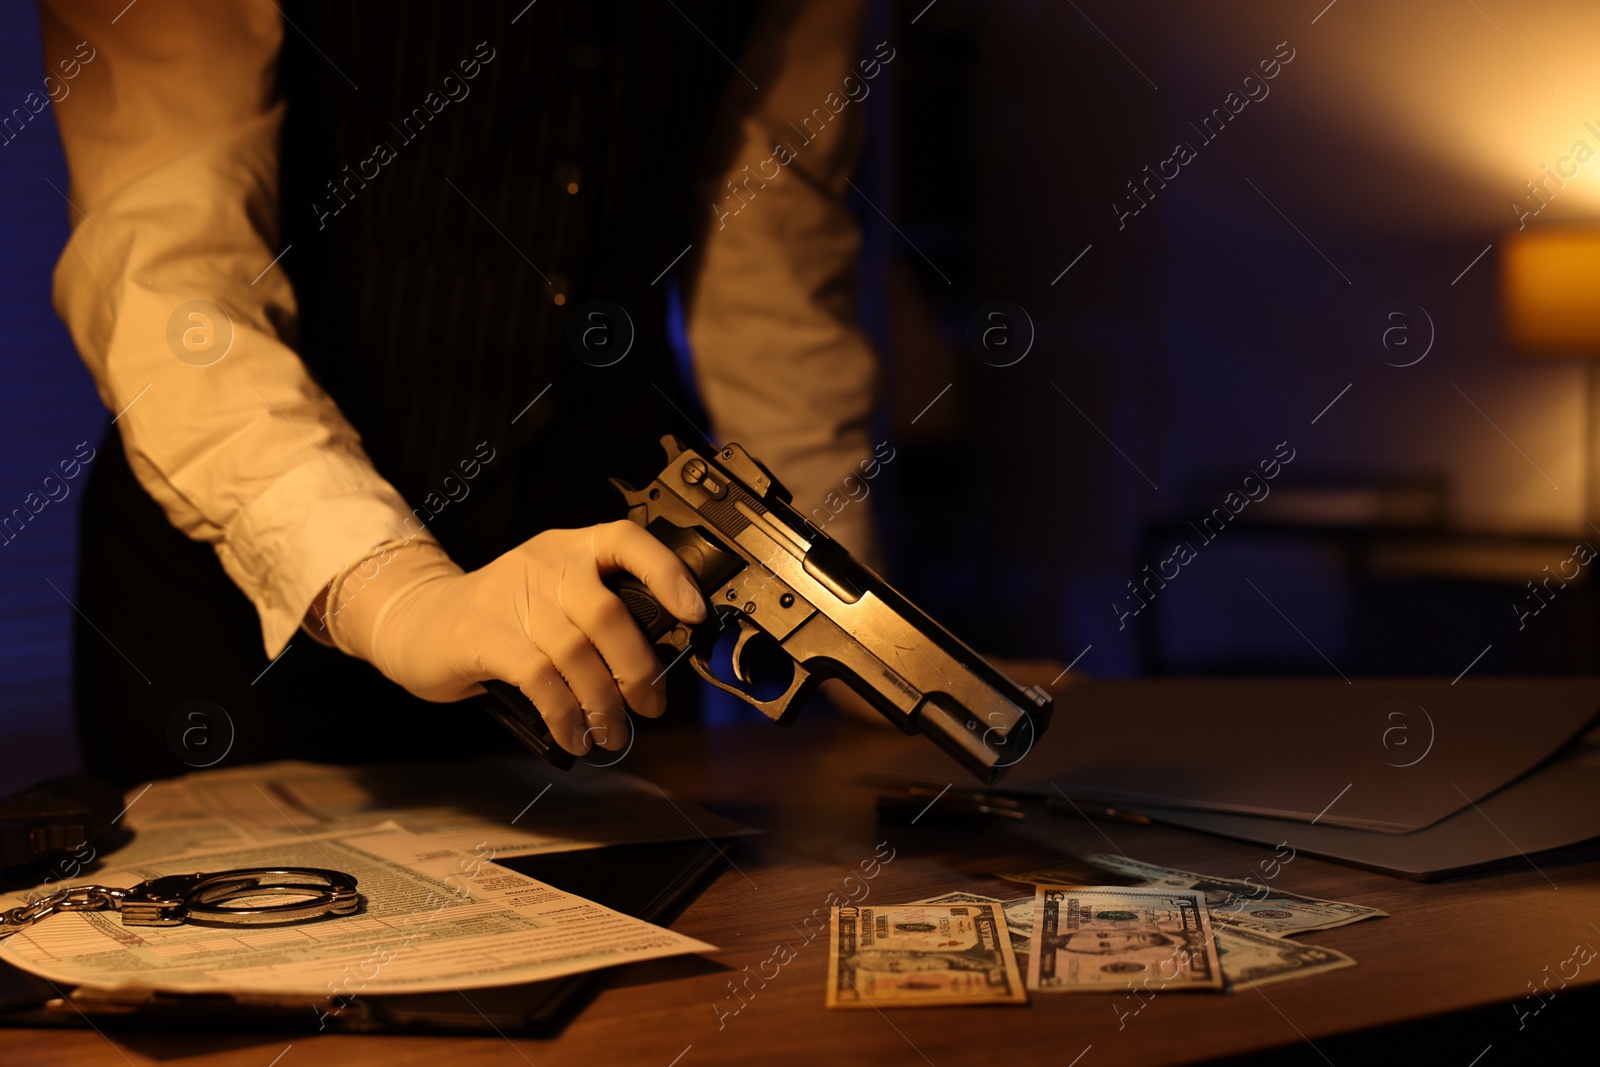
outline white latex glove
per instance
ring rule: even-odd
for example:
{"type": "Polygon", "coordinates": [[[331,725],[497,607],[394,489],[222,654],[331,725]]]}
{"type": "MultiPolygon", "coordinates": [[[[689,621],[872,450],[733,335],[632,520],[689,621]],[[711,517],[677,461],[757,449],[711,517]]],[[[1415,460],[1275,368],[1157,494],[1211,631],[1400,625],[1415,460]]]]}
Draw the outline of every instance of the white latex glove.
{"type": "Polygon", "coordinates": [[[576,755],[588,751],[591,740],[610,750],[622,749],[630,736],[625,707],[654,718],[666,710],[662,665],[621,601],[601,581],[601,576],[623,569],[639,577],[672,615],[692,623],[704,621],[708,609],[683,561],[637,524],[624,520],[601,525],[543,532],[476,571],[463,572],[434,541],[417,540],[374,557],[339,583],[323,615],[335,646],[366,661],[413,694],[429,701],[455,701],[482,692],[481,680],[499,679],[517,686],[540,711],[558,745],[576,755]]]}

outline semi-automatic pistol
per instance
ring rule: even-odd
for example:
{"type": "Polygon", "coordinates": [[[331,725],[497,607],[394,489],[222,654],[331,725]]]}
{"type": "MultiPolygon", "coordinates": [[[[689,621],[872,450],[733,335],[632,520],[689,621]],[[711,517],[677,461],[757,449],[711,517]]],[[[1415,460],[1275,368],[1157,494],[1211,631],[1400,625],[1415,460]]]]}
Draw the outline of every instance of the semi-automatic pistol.
{"type": "MultiPolygon", "coordinates": [[[[822,680],[837,677],[907,734],[924,733],[984,782],[993,784],[1029,752],[1047,727],[1053,701],[1043,687],[1021,688],[937,623],[791,506],[791,495],[763,465],[736,443],[699,451],[670,434],[661,438],[669,459],[660,476],[641,490],[612,479],[629,504],[630,516],[685,562],[710,604],[707,620],[694,626],[674,618],[636,577],[622,572],[605,578],[669,667],[684,659],[705,681],[755,707],[779,725],[788,725],[822,680]],[[715,652],[731,640],[732,681],[713,671],[715,652]]],[[[570,766],[573,757],[555,744],[541,717],[520,691],[505,683],[489,682],[488,709],[531,748],[556,766],[570,766]]]]}

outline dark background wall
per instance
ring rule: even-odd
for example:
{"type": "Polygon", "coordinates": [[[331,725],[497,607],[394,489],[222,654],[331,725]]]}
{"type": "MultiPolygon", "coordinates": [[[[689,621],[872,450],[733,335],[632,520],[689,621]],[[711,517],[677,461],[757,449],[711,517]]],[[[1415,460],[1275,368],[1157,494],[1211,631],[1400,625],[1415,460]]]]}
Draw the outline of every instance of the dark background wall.
{"type": "MultiPolygon", "coordinates": [[[[872,40],[890,39],[898,54],[875,91],[861,215],[868,229],[864,313],[881,337],[893,384],[881,430],[900,451],[872,498],[890,538],[892,577],[971,643],[997,654],[1052,657],[1106,675],[1173,670],[1429,673],[1593,670],[1595,641],[1585,589],[1575,587],[1520,631],[1510,605],[1591,530],[1583,515],[1584,370],[1578,363],[1520,358],[1501,341],[1495,274],[1521,186],[1600,123],[1593,42],[1600,39],[1600,10],[1574,0],[1236,2],[1200,5],[1022,0],[913,0],[877,5],[872,40]],[[973,351],[968,328],[993,300],[1024,309],[1035,340],[1020,363],[994,367],[973,351]],[[1215,507],[1283,443],[1294,451],[1263,503],[1250,505],[1214,542],[1182,532],[1188,520],[1215,507]],[[1193,129],[1264,60],[1293,49],[1293,60],[1209,143],[1193,129]],[[1139,214],[1120,220],[1113,206],[1182,140],[1198,151],[1139,214]],[[1199,551],[1136,617],[1129,587],[1186,537],[1199,551]],[[1402,306],[1410,349],[1375,344],[1373,324],[1402,306]],[[1395,500],[1421,501],[1410,512],[1376,514],[1395,500]]],[[[68,232],[64,168],[49,108],[0,149],[0,510],[8,511],[109,419],[49,305],[49,273],[68,232]]],[[[66,731],[75,495],[49,507],[0,553],[0,746],[0,772],[53,770],[31,733],[66,731]]],[[[0,0],[0,112],[42,85],[35,12],[29,0],[0,0]]],[[[1600,211],[1599,160],[1562,189],[1537,223],[1581,223],[1600,211]]]]}
{"type": "MultiPolygon", "coordinates": [[[[903,465],[907,583],[997,647],[1053,656],[1105,674],[1160,670],[1457,674],[1487,648],[1474,670],[1490,673],[1592,670],[1592,605],[1574,589],[1520,631],[1511,604],[1593,530],[1583,521],[1583,370],[1579,362],[1520,358],[1503,344],[1496,298],[1499,247],[1517,220],[1508,202],[1581,137],[1590,140],[1595,69],[1587,51],[1600,11],[1567,3],[1315,3],[941,3],[900,5],[907,45],[894,126],[905,266],[949,350],[931,358],[927,337],[907,330],[891,348],[898,380],[897,428],[928,451],[903,465]],[[1033,352],[1013,367],[987,367],[967,353],[961,337],[974,310],[997,298],[1025,307],[1038,333],[1033,352]],[[1213,542],[1186,531],[1186,520],[1215,506],[1284,441],[1296,456],[1271,485],[1278,514],[1253,503],[1213,542]],[[1126,584],[1171,555],[1181,536],[1199,551],[1122,629],[1114,605],[1137,606],[1126,584]],[[1265,58],[1294,56],[1209,142],[1195,129],[1265,58]],[[1183,140],[1197,152],[1133,217],[1126,182],[1144,179],[1183,140]],[[1362,517],[1378,501],[1421,500],[1412,519],[1362,517]],[[952,377],[958,385],[913,426],[909,419],[952,377]],[[1407,328],[1375,345],[1389,321],[1407,328]]],[[[1600,208],[1592,163],[1538,216],[1538,225],[1583,223],[1600,208]]]]}
{"type": "MultiPolygon", "coordinates": [[[[0,142],[0,252],[0,515],[11,515],[65,459],[71,459],[79,442],[97,443],[109,420],[65,330],[50,307],[50,274],[69,233],[66,171],[51,107],[46,107],[19,130],[14,122],[0,142]]],[[[0,549],[0,786],[26,774],[51,772],[71,755],[59,739],[70,719],[68,647],[73,613],[76,514],[81,494],[68,482],[69,495],[48,504],[0,549]]],[[[22,108],[29,92],[45,95],[37,12],[32,0],[5,0],[0,5],[0,116],[22,108]]]]}

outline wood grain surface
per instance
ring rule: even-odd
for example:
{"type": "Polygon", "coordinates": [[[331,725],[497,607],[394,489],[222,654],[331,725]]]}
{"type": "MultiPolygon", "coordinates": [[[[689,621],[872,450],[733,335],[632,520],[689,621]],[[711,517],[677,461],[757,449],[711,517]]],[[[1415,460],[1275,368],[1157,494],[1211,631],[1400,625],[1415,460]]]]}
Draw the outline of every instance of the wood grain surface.
{"type": "Polygon", "coordinates": [[[1600,980],[1600,959],[1538,1003],[1529,997],[1583,942],[1600,943],[1600,864],[1548,866],[1427,886],[1298,856],[1269,882],[1277,889],[1380,907],[1392,916],[1298,938],[1350,954],[1357,967],[1234,993],[1034,995],[1029,1006],[825,1011],[827,933],[807,938],[834,895],[892,904],[959,889],[1015,898],[1026,890],[992,873],[1045,864],[1077,852],[1113,852],[1169,866],[1258,881],[1273,850],[1174,828],[1099,822],[1039,812],[1015,824],[941,822],[937,805],[914,824],[875,815],[875,791],[850,779],[920,740],[814,712],[790,730],[759,724],[716,730],[649,733],[622,767],[767,832],[735,847],[730,864],[672,926],[720,947],[716,954],[624,967],[559,1037],[547,1039],[101,1031],[0,1030],[7,1067],[109,1064],[243,1067],[479,1065],[698,1067],[710,1064],[930,1064],[936,1067],[1008,1063],[1070,1067],[1191,1062],[1274,1047],[1321,1062],[1335,1036],[1480,1007],[1430,1040],[1446,1042],[1437,1062],[1466,1064],[1493,1048],[1487,1067],[1546,1032],[1578,1024],[1586,1009],[1577,988],[1600,980]],[[893,851],[870,880],[861,866],[893,851]]]}

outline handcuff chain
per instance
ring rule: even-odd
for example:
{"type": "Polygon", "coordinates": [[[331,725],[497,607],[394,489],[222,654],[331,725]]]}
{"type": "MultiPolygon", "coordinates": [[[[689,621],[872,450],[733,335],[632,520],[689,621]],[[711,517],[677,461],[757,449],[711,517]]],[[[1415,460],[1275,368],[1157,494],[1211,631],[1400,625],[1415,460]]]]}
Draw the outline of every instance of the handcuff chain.
{"type": "Polygon", "coordinates": [[[113,910],[119,908],[128,890],[120,888],[94,885],[84,885],[64,888],[26,904],[0,912],[0,941],[58,912],[113,910]]]}
{"type": "Polygon", "coordinates": [[[154,877],[129,888],[94,885],[71,886],[0,912],[0,941],[58,912],[118,910],[124,927],[175,926],[190,920],[238,925],[303,921],[324,917],[355,914],[362,905],[356,879],[345,873],[314,868],[266,867],[154,877]],[[231,902],[259,896],[300,898],[286,904],[253,907],[236,905],[231,902]]]}

